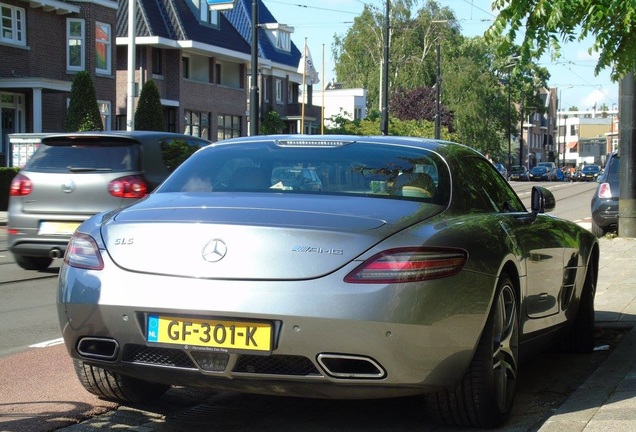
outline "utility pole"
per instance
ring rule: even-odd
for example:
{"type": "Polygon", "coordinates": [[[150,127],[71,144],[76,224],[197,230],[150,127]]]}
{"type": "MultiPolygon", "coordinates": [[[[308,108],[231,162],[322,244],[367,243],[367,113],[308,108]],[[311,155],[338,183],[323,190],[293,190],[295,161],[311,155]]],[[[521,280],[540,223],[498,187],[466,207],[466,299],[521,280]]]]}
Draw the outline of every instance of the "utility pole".
{"type": "Polygon", "coordinates": [[[435,107],[436,111],[435,118],[435,139],[440,139],[441,135],[441,110],[440,106],[441,90],[441,50],[439,42],[436,45],[436,59],[437,63],[436,74],[436,92],[435,107]]]}
{"type": "Polygon", "coordinates": [[[381,98],[382,102],[381,111],[381,118],[380,127],[382,135],[389,135],[388,95],[389,73],[389,36],[390,24],[389,20],[390,6],[390,0],[386,0],[386,8],[384,30],[384,48],[383,57],[382,82],[382,87],[381,98]]]}
{"type": "Polygon", "coordinates": [[[252,27],[251,50],[251,75],[250,98],[250,136],[255,136],[259,134],[259,99],[258,76],[258,35],[259,25],[258,0],[252,0],[252,27]]]}
{"type": "Polygon", "coordinates": [[[636,127],[634,117],[636,113],[636,78],[633,71],[619,81],[619,109],[620,153],[619,198],[618,233],[619,237],[636,238],[636,168],[636,153],[633,147],[636,140],[636,127]]]}

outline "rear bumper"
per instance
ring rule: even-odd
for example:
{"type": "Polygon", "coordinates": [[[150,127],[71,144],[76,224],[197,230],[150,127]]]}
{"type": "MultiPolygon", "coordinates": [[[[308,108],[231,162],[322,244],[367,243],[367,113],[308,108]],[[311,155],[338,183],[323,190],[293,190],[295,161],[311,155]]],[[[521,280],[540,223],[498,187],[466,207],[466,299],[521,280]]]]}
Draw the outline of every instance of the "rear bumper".
{"type": "Polygon", "coordinates": [[[424,284],[378,285],[341,285],[342,278],[351,268],[314,281],[235,281],[141,275],[114,268],[107,255],[103,254],[107,270],[98,272],[61,266],[59,281],[58,315],[65,343],[71,356],[105,369],[171,385],[183,385],[225,390],[317,397],[368,398],[418,394],[456,384],[466,371],[486,320],[496,281],[492,276],[463,272],[452,277],[424,284]],[[264,321],[275,323],[273,350],[265,355],[214,349],[202,350],[192,346],[157,344],[147,341],[147,314],[186,317],[212,317],[234,321],[264,321]],[[102,338],[109,351],[94,356],[82,349],[82,338],[102,338]],[[199,356],[224,357],[225,366],[219,371],[205,370],[199,356]],[[325,356],[347,359],[333,362],[349,370],[330,371],[323,360],[325,356]],[[374,372],[367,376],[354,376],[357,367],[374,372]],[[456,292],[451,301],[448,297],[449,288],[456,292]],[[262,363],[276,366],[260,368],[262,363]],[[165,358],[176,359],[164,363],[165,358]]]}
{"type": "Polygon", "coordinates": [[[618,216],[619,212],[618,203],[618,199],[607,199],[603,200],[596,200],[592,202],[592,207],[591,209],[593,222],[605,229],[612,228],[616,228],[618,224],[618,216]]]}

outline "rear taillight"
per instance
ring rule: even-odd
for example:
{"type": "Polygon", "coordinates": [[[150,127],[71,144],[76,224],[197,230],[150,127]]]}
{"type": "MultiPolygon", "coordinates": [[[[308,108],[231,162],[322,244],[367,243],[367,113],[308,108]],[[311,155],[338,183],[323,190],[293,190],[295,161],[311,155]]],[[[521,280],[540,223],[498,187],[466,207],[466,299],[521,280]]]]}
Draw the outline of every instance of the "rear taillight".
{"type": "Polygon", "coordinates": [[[24,196],[29,195],[32,191],[32,183],[30,179],[24,175],[18,173],[13,179],[10,186],[9,195],[12,196],[24,196]]]}
{"type": "Polygon", "coordinates": [[[69,242],[64,258],[64,262],[68,265],[73,267],[96,270],[102,270],[104,266],[99,249],[94,239],[86,234],[78,233],[74,233],[69,242]]]}
{"type": "Polygon", "coordinates": [[[109,193],[115,197],[124,198],[142,198],[148,194],[148,184],[142,176],[126,176],[114,180],[109,183],[109,193]]]}
{"type": "Polygon", "coordinates": [[[601,198],[612,198],[612,194],[611,190],[610,185],[609,183],[601,183],[598,190],[598,197],[601,198]]]}
{"type": "Polygon", "coordinates": [[[345,282],[352,283],[390,283],[413,282],[442,278],[458,273],[462,268],[467,258],[466,251],[454,249],[408,248],[400,248],[385,251],[370,258],[345,277],[345,282]]]}

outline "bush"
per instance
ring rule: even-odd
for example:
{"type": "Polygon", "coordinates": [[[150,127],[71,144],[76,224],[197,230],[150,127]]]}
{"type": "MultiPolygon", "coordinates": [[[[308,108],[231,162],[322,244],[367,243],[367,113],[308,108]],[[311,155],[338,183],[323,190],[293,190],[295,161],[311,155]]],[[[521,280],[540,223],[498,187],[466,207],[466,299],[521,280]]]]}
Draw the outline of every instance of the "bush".
{"type": "Polygon", "coordinates": [[[154,81],[150,80],[143,85],[135,113],[134,120],[134,130],[159,131],[165,131],[165,127],[163,115],[163,110],[158,89],[154,81]]]}
{"type": "Polygon", "coordinates": [[[9,188],[12,180],[15,177],[19,170],[19,168],[15,168],[11,167],[7,168],[3,167],[0,167],[0,211],[6,211],[8,208],[9,188]]]}
{"type": "Polygon", "coordinates": [[[70,97],[70,101],[66,116],[65,129],[66,132],[84,131],[103,131],[103,126],[101,116],[97,102],[95,89],[90,74],[85,71],[79,71],[76,75],[73,81],[70,97]]]}

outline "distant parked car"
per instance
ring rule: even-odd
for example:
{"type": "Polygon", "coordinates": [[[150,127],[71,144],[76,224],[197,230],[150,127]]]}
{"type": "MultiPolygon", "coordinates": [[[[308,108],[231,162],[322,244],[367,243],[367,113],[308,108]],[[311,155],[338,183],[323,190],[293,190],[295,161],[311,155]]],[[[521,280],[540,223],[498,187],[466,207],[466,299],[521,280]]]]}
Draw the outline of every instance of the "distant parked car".
{"type": "Polygon", "coordinates": [[[601,171],[601,167],[598,165],[585,165],[580,172],[580,181],[596,181],[597,178],[601,171]]]}
{"type": "Polygon", "coordinates": [[[527,167],[523,166],[513,165],[515,166],[511,166],[509,174],[509,180],[514,181],[528,181],[529,179],[527,167]]]}
{"type": "Polygon", "coordinates": [[[51,264],[52,260],[63,256],[72,233],[87,218],[102,211],[124,207],[145,196],[156,187],[181,163],[195,151],[211,142],[194,136],[172,133],[139,131],[135,132],[84,132],[54,135],[42,138],[41,143],[26,165],[14,178],[11,184],[8,211],[8,247],[20,267],[30,270],[44,270],[51,264]]]}
{"type": "Polygon", "coordinates": [[[545,166],[537,165],[530,170],[528,176],[529,180],[536,181],[550,181],[555,177],[551,169],[545,166]]]}
{"type": "Polygon", "coordinates": [[[619,192],[620,185],[619,181],[620,173],[620,156],[617,150],[609,155],[604,171],[598,179],[598,185],[595,193],[591,201],[592,223],[591,231],[595,235],[600,238],[608,232],[618,230],[619,192]]]}
{"type": "Polygon", "coordinates": [[[505,166],[501,163],[495,163],[494,165],[504,178],[507,178],[507,170],[505,166]]]}

